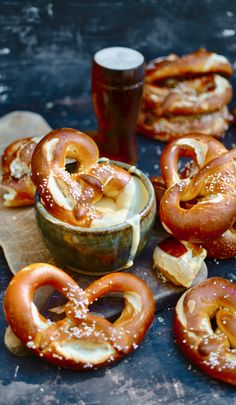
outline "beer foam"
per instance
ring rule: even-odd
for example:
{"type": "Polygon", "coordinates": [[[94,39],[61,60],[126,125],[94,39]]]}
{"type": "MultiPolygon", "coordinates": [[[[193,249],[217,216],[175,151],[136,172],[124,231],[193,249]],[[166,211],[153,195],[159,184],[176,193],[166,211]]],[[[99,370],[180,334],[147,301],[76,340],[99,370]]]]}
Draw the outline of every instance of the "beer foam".
{"type": "Polygon", "coordinates": [[[117,70],[127,70],[136,68],[141,65],[144,61],[143,55],[139,52],[133,49],[125,47],[110,47],[101,50],[96,53],[94,57],[95,62],[101,66],[108,69],[117,70]]]}

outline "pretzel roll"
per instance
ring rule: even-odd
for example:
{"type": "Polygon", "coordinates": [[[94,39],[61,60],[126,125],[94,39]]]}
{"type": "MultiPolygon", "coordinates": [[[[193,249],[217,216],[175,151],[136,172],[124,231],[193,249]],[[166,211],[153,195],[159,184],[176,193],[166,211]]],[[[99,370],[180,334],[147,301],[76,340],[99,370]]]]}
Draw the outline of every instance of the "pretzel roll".
{"type": "Polygon", "coordinates": [[[68,128],[62,128],[51,132],[43,138],[36,148],[32,157],[32,179],[37,188],[43,203],[48,212],[60,220],[74,225],[78,225],[84,227],[89,227],[94,218],[100,218],[101,215],[94,205],[104,195],[117,195],[130,179],[131,175],[123,169],[107,163],[98,164],[99,152],[96,144],[90,137],[76,130],[68,128]],[[65,169],[65,163],[68,158],[76,159],[77,165],[77,170],[71,174],[65,169]]]}
{"type": "Polygon", "coordinates": [[[205,372],[215,378],[230,384],[236,385],[236,341],[235,337],[236,325],[236,319],[235,315],[236,309],[236,285],[220,277],[214,277],[207,280],[190,289],[181,297],[176,306],[174,318],[174,329],[177,342],[185,355],[205,372]],[[217,327],[213,326],[215,321],[217,327]]]}
{"type": "Polygon", "coordinates": [[[157,116],[151,111],[141,110],[138,120],[137,129],[139,132],[153,139],[160,140],[166,142],[172,141],[173,139],[181,137],[183,134],[187,134],[193,132],[200,132],[207,135],[212,135],[217,138],[219,138],[224,135],[229,126],[229,122],[231,118],[227,107],[224,105],[221,109],[210,113],[195,115],[174,115],[169,117],[157,116]]]}
{"type": "Polygon", "coordinates": [[[147,83],[144,88],[143,103],[143,110],[150,110],[157,116],[162,116],[167,117],[171,115],[194,115],[203,114],[216,111],[220,109],[231,101],[232,97],[232,87],[226,79],[219,75],[209,75],[180,81],[172,79],[168,79],[163,83],[149,84],[147,83]]]}
{"type": "Polygon", "coordinates": [[[47,264],[38,263],[26,267],[14,276],[13,280],[8,286],[4,300],[4,309],[7,320],[16,336],[32,351],[37,355],[58,366],[81,370],[100,367],[116,361],[131,351],[135,349],[144,337],[152,321],[154,314],[154,301],[151,293],[145,282],[130,274],[124,273],[114,273],[96,281],[83,292],[71,277],[58,268],[47,264]],[[46,319],[38,311],[33,301],[33,297],[37,288],[46,284],[51,286],[62,293],[68,300],[64,308],[65,318],[56,322],[52,322],[46,319]],[[112,324],[107,320],[94,314],[89,313],[89,305],[104,295],[111,292],[122,292],[125,299],[125,307],[120,317],[112,324]]]}
{"type": "Polygon", "coordinates": [[[3,195],[4,201],[4,205],[7,207],[15,207],[27,205],[32,205],[34,202],[35,187],[31,179],[31,158],[34,150],[40,138],[25,138],[19,139],[10,144],[5,150],[2,157],[2,170],[3,174],[0,181],[0,187],[7,192],[3,195]]]}
{"type": "Polygon", "coordinates": [[[174,54],[164,57],[158,58],[150,62],[147,68],[146,79],[148,83],[154,83],[158,81],[170,78],[185,77],[190,77],[208,73],[217,73],[227,77],[233,74],[232,67],[228,60],[223,56],[212,52],[208,52],[206,49],[202,48],[190,54],[180,57],[174,54]]]}

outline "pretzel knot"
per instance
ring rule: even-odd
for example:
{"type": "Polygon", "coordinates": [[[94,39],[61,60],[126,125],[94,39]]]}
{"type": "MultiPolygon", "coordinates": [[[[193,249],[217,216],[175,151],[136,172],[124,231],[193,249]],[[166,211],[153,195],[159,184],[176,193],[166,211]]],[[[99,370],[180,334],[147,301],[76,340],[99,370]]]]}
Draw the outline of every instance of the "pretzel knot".
{"type": "Polygon", "coordinates": [[[116,197],[119,193],[127,184],[132,177],[128,172],[121,168],[109,163],[102,163],[98,164],[99,152],[96,144],[89,136],[73,129],[67,128],[64,128],[52,131],[42,139],[35,149],[33,154],[31,163],[32,169],[32,179],[37,188],[43,203],[49,213],[61,220],[68,223],[85,227],[89,226],[94,218],[99,218],[101,215],[94,205],[104,195],[110,197],[116,197]],[[75,159],[77,166],[75,172],[71,174],[65,169],[66,158],[75,159]]]}
{"type": "Polygon", "coordinates": [[[31,205],[34,203],[35,187],[31,179],[31,158],[36,145],[40,138],[35,137],[33,138],[25,138],[19,139],[10,144],[5,150],[2,157],[2,170],[3,174],[0,181],[0,187],[4,189],[5,193],[3,196],[4,200],[4,205],[7,207],[15,207],[27,205],[31,205]]]}
{"type": "Polygon", "coordinates": [[[181,138],[170,143],[165,149],[161,158],[161,165],[163,177],[167,189],[160,201],[160,218],[164,227],[178,239],[193,242],[201,243],[207,240],[218,238],[226,233],[234,224],[236,217],[235,168],[236,150],[235,148],[229,151],[219,142],[213,138],[200,134],[189,134],[181,138]],[[181,156],[190,157],[195,161],[189,173],[185,170],[184,174],[187,178],[182,179],[178,173],[178,161],[181,156]]]}
{"type": "Polygon", "coordinates": [[[147,65],[142,106],[138,121],[138,130],[145,135],[155,139],[159,139],[163,141],[169,141],[184,134],[191,132],[200,132],[209,135],[213,135],[218,138],[222,136],[228,128],[229,122],[232,118],[228,111],[227,104],[232,100],[232,88],[229,82],[225,77],[232,75],[232,67],[229,62],[224,56],[209,52],[204,49],[200,49],[190,54],[180,57],[173,54],[153,60],[147,65]]]}
{"type": "Polygon", "coordinates": [[[222,278],[214,277],[203,282],[189,290],[181,297],[176,306],[174,320],[174,326],[177,342],[184,353],[191,360],[207,373],[216,378],[228,383],[236,385],[236,285],[222,278]]]}
{"type": "Polygon", "coordinates": [[[50,264],[36,263],[25,268],[15,275],[7,289],[4,301],[4,307],[6,318],[17,337],[31,350],[37,355],[58,366],[81,370],[88,368],[95,368],[109,364],[116,361],[138,347],[145,335],[152,321],[154,314],[154,302],[152,294],[144,281],[130,274],[124,273],[114,273],[103,277],[96,281],[83,291],[68,274],[50,264]],[[37,289],[45,285],[50,285],[65,296],[68,300],[65,306],[65,318],[56,322],[52,322],[39,313],[33,301],[34,294],[37,289]],[[123,294],[125,301],[125,306],[119,318],[113,323],[89,312],[89,306],[101,297],[110,292],[119,292],[123,294]]]}

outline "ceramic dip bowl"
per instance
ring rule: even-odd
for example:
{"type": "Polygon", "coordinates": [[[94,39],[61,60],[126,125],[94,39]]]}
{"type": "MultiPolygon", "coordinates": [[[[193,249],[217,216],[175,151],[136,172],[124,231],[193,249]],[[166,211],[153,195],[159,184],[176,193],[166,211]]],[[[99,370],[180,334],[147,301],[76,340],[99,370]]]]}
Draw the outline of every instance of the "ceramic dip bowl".
{"type": "Polygon", "coordinates": [[[110,162],[125,169],[131,173],[141,181],[145,196],[145,206],[136,214],[127,219],[121,223],[114,225],[108,225],[100,227],[88,228],[70,225],[57,219],[47,212],[40,200],[40,196],[36,192],[36,198],[35,211],[38,226],[44,242],[47,247],[59,263],[64,265],[78,272],[90,275],[100,275],[130,267],[132,266],[135,259],[141,252],[147,241],[154,223],[156,212],[156,203],[154,191],[152,184],[145,174],[136,168],[120,162],[112,161],[110,162]]]}

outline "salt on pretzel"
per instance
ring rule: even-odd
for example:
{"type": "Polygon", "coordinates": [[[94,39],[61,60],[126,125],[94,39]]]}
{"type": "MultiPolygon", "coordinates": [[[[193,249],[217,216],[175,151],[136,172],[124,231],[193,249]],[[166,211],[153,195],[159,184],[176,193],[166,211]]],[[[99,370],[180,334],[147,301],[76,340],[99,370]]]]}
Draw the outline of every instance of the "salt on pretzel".
{"type": "Polygon", "coordinates": [[[0,187],[7,192],[3,195],[4,201],[4,205],[7,207],[16,207],[20,206],[31,205],[34,203],[35,187],[31,179],[31,158],[39,138],[35,137],[33,138],[21,138],[11,143],[5,150],[2,157],[2,175],[0,181],[0,187]]]}
{"type": "Polygon", "coordinates": [[[236,385],[236,299],[236,285],[223,278],[215,277],[207,280],[190,289],[181,297],[176,306],[174,318],[174,328],[177,342],[184,354],[205,372],[215,378],[230,384],[236,385]],[[215,320],[216,328],[214,325],[215,320]]]}
{"type": "Polygon", "coordinates": [[[148,83],[152,83],[169,78],[178,77],[191,77],[208,73],[217,73],[227,77],[233,74],[232,67],[228,60],[223,56],[212,52],[208,52],[206,49],[202,48],[190,54],[180,57],[174,54],[164,57],[158,58],[154,60],[148,65],[146,75],[146,79],[148,83]]]}
{"type": "Polygon", "coordinates": [[[190,134],[172,142],[164,153],[161,162],[162,171],[165,182],[168,187],[160,202],[160,218],[163,225],[169,233],[173,234],[177,239],[182,240],[200,243],[208,239],[218,238],[234,225],[236,214],[235,171],[236,148],[228,151],[222,145],[212,138],[199,134],[190,134]],[[194,176],[180,181],[176,167],[178,159],[182,155],[187,156],[191,156],[196,162],[199,167],[198,173],[194,176]],[[210,146],[215,144],[216,157],[211,159],[213,150],[210,146]]]}
{"type": "Polygon", "coordinates": [[[98,164],[99,152],[96,144],[89,136],[71,128],[63,128],[52,131],[46,135],[37,146],[33,154],[31,163],[32,169],[32,179],[48,212],[57,218],[68,223],[85,227],[89,226],[94,218],[99,218],[99,213],[94,206],[95,202],[102,198],[103,195],[112,196],[116,196],[125,185],[129,182],[131,175],[123,169],[109,163],[104,163],[98,164]],[[75,172],[71,174],[65,169],[65,163],[67,158],[71,158],[76,160],[78,166],[75,172]]]}
{"type": "Polygon", "coordinates": [[[91,284],[84,292],[67,273],[51,265],[42,263],[37,263],[28,266],[16,274],[8,286],[4,300],[4,309],[6,318],[16,336],[35,354],[58,366],[81,370],[100,367],[114,362],[138,347],[145,335],[152,321],[154,314],[154,302],[152,294],[144,281],[128,273],[114,273],[105,276],[91,284]],[[52,322],[39,313],[33,301],[34,294],[37,289],[45,285],[50,285],[65,296],[68,301],[65,306],[65,318],[56,322],[52,322]],[[125,306],[119,318],[113,323],[103,318],[89,312],[89,306],[101,297],[110,292],[121,292],[125,299],[125,306]]]}
{"type": "Polygon", "coordinates": [[[167,117],[163,116],[156,116],[151,110],[149,111],[141,110],[138,119],[137,130],[141,133],[153,139],[160,140],[164,142],[168,142],[185,134],[193,132],[200,132],[207,135],[212,135],[217,138],[222,137],[225,133],[229,126],[229,122],[231,118],[227,107],[223,106],[221,109],[210,113],[195,115],[175,115],[167,117]]]}
{"type": "Polygon", "coordinates": [[[186,80],[178,81],[171,79],[164,84],[146,84],[144,88],[143,103],[142,110],[151,111],[157,116],[184,115],[193,115],[209,113],[220,109],[231,101],[232,97],[232,87],[226,79],[219,75],[206,75],[208,76],[199,77],[186,80]]]}

